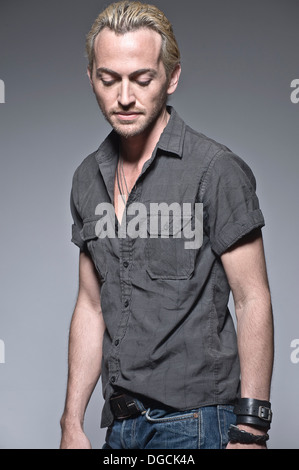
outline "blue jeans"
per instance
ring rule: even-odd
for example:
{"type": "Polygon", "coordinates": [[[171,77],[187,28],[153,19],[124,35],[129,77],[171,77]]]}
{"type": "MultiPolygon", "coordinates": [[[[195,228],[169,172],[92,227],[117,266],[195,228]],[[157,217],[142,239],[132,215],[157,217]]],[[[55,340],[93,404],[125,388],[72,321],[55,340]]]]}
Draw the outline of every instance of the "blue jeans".
{"type": "Polygon", "coordinates": [[[231,424],[235,424],[236,418],[233,412],[233,406],[227,405],[207,406],[191,410],[174,412],[173,410],[161,409],[145,409],[141,403],[137,401],[139,409],[141,410],[142,414],[136,417],[122,420],[114,420],[114,423],[108,428],[105,443],[102,449],[224,449],[228,442],[228,429],[231,424]]]}

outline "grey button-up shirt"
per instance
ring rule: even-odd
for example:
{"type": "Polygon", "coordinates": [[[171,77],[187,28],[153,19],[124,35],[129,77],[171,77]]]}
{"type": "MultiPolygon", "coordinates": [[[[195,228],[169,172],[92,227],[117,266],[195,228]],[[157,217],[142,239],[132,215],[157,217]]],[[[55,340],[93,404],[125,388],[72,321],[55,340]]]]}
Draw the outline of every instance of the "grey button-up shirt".
{"type": "MultiPolygon", "coordinates": [[[[105,403],[102,415],[102,427],[109,426],[113,419],[108,401],[115,385],[132,393],[143,395],[179,410],[187,410],[205,405],[233,403],[239,393],[239,365],[235,329],[227,306],[230,290],[220,256],[237,241],[255,228],[262,227],[264,222],[255,190],[255,178],[247,164],[227,148],[186,125],[173,108],[169,108],[171,117],[151,157],[145,164],[129,196],[121,225],[112,222],[108,236],[107,224],[102,223],[104,215],[103,208],[113,206],[115,174],[118,160],[118,137],[113,130],[98,150],[87,157],[77,169],[74,175],[71,197],[71,208],[74,222],[72,241],[83,250],[88,251],[94,263],[100,279],[101,303],[106,328],[103,345],[102,380],[105,403]],[[191,208],[190,214],[169,213],[169,220],[151,224],[151,203],[165,204],[191,208]],[[133,236],[128,229],[133,217],[134,202],[145,208],[139,220],[146,229],[141,236],[133,236]],[[200,243],[195,243],[193,248],[185,248],[191,232],[184,232],[186,217],[193,234],[198,229],[200,243]],[[195,224],[201,213],[196,213],[196,207],[202,208],[203,224],[195,224]],[[115,237],[110,231],[115,227],[115,237]]],[[[152,217],[159,219],[159,212],[152,217]]]]}

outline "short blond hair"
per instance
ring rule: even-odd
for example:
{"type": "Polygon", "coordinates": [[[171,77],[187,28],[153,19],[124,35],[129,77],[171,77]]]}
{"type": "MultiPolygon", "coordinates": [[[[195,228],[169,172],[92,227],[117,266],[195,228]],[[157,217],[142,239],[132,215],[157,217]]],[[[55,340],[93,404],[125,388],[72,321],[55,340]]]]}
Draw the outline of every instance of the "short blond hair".
{"type": "Polygon", "coordinates": [[[148,28],[153,30],[160,34],[162,38],[161,59],[165,68],[167,78],[169,78],[174,69],[180,62],[180,53],[176,39],[174,35],[173,29],[171,24],[162,11],[159,10],[156,6],[147,4],[137,1],[130,1],[126,0],[110,4],[96,19],[86,39],[86,49],[90,70],[92,71],[94,59],[94,43],[97,36],[103,28],[108,28],[118,34],[124,34],[131,31],[135,31],[140,28],[148,28]]]}

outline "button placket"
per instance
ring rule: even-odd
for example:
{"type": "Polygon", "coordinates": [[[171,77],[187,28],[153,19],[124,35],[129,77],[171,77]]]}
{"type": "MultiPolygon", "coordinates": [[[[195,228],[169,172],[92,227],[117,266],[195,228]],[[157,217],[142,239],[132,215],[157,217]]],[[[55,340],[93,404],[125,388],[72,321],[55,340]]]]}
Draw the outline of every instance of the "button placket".
{"type": "Polygon", "coordinates": [[[132,287],[131,283],[130,274],[130,260],[132,256],[132,241],[128,237],[120,240],[120,273],[122,288],[121,290],[122,294],[122,304],[125,309],[127,309],[129,305],[130,301],[132,287]]]}
{"type": "MultiPolygon", "coordinates": [[[[121,301],[122,309],[119,323],[114,337],[113,344],[113,348],[111,351],[113,357],[117,362],[120,352],[120,347],[122,339],[125,336],[128,320],[130,313],[130,302],[131,292],[132,288],[130,278],[130,262],[132,254],[132,249],[133,249],[131,240],[128,238],[121,238],[119,241],[120,258],[119,265],[120,271],[121,293],[121,301]]],[[[117,380],[118,371],[116,372],[115,368],[110,370],[111,375],[110,380],[111,384],[115,383],[117,380]]]]}
{"type": "MultiPolygon", "coordinates": [[[[133,255],[133,240],[127,236],[127,226],[126,229],[126,238],[119,237],[119,257],[120,255],[119,264],[120,273],[121,293],[121,306],[122,306],[120,318],[118,326],[114,336],[113,344],[113,348],[111,351],[111,358],[113,358],[113,365],[116,361],[118,365],[116,371],[115,366],[109,368],[110,376],[110,383],[113,384],[117,381],[119,370],[119,358],[121,342],[125,335],[130,314],[130,302],[132,289],[132,285],[130,277],[130,268],[133,255]]],[[[127,204],[136,198],[137,187],[135,194],[130,194],[127,204]]]]}

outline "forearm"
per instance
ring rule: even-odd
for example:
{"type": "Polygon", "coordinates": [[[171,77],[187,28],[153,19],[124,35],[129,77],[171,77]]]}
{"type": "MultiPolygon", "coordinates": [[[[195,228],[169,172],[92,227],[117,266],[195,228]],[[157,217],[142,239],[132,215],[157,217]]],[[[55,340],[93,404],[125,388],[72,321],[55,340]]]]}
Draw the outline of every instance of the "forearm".
{"type": "MultiPolygon", "coordinates": [[[[273,327],[271,300],[266,268],[262,237],[260,231],[254,231],[221,256],[222,260],[234,298],[237,321],[238,348],[241,371],[241,397],[246,398],[266,401],[270,401],[270,392],[274,354],[273,327]]],[[[267,427],[248,424],[248,420],[238,419],[238,428],[252,434],[265,434],[267,427]]],[[[248,448],[265,448],[264,444],[254,442],[248,445],[237,442],[229,442],[227,449],[248,448]]],[[[254,422],[260,424],[258,420],[254,422]]]]}
{"type": "Polygon", "coordinates": [[[70,328],[68,366],[69,364],[67,393],[64,413],[61,420],[61,424],[63,429],[68,426],[77,427],[83,427],[84,414],[90,398],[98,380],[101,372],[102,350],[102,343],[105,327],[101,312],[96,312],[88,309],[78,303],[75,309],[70,328]]]}
{"type": "Polygon", "coordinates": [[[256,297],[246,301],[242,304],[236,307],[236,311],[238,322],[237,326],[238,334],[238,344],[241,372],[241,396],[245,398],[254,398],[262,400],[269,400],[273,363],[274,350],[273,339],[273,321],[270,294],[268,290],[264,288],[264,291],[259,293],[256,297]]]}

